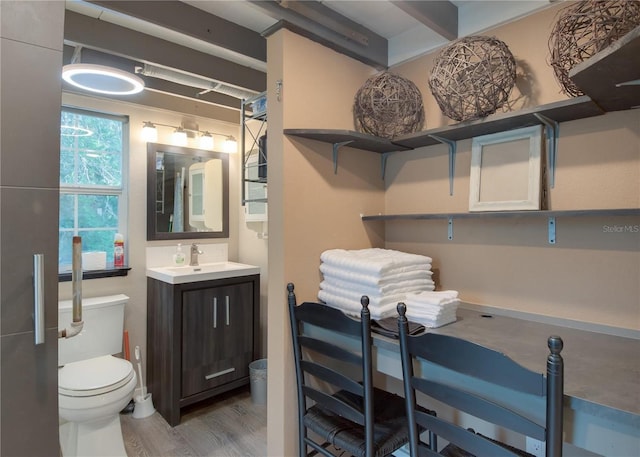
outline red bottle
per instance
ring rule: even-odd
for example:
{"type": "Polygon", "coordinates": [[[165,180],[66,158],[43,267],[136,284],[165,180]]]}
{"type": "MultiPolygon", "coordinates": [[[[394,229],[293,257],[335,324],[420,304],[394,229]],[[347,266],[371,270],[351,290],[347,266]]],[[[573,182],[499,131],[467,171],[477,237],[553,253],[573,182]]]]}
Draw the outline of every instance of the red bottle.
{"type": "Polygon", "coordinates": [[[124,267],[124,238],[122,234],[116,233],[114,240],[114,267],[116,268],[120,267],[124,267]]]}

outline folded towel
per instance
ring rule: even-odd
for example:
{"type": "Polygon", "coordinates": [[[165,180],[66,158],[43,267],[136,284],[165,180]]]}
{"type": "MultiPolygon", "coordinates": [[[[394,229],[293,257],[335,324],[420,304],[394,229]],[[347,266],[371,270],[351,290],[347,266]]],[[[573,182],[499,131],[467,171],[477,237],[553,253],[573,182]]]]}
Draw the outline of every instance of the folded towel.
{"type": "Polygon", "coordinates": [[[426,318],[421,318],[411,317],[407,316],[407,318],[414,322],[422,325],[427,328],[437,328],[456,321],[457,317],[454,315],[452,316],[446,316],[443,318],[432,319],[426,318]]]}
{"type": "Polygon", "coordinates": [[[375,287],[367,286],[356,283],[345,281],[331,277],[325,277],[325,280],[320,283],[320,288],[324,289],[333,293],[340,294],[344,291],[349,294],[354,294],[358,296],[366,295],[372,298],[380,298],[386,296],[409,292],[432,291],[435,287],[434,281],[428,279],[403,281],[396,283],[391,283],[383,286],[375,287]]]}
{"type": "Polygon", "coordinates": [[[432,318],[436,318],[441,316],[455,314],[457,310],[458,303],[453,303],[448,306],[434,309],[427,309],[409,306],[407,308],[407,315],[425,317],[432,318]]]}
{"type": "Polygon", "coordinates": [[[431,264],[433,260],[429,257],[392,250],[376,248],[370,248],[368,249],[355,250],[333,249],[325,251],[321,254],[322,262],[335,266],[346,268],[358,272],[372,274],[383,274],[409,266],[431,264]]]}
{"type": "Polygon", "coordinates": [[[386,273],[383,275],[363,273],[349,270],[344,268],[324,263],[322,263],[319,268],[325,278],[329,276],[343,280],[346,280],[369,286],[380,286],[394,282],[415,279],[430,279],[433,274],[431,270],[431,264],[420,265],[405,267],[400,271],[392,273],[386,273]]]}
{"type": "MultiPolygon", "coordinates": [[[[380,295],[374,296],[368,296],[369,300],[369,307],[377,307],[395,303],[397,305],[398,302],[403,301],[406,296],[406,293],[396,293],[398,294],[393,294],[381,296],[380,295]]],[[[367,294],[360,294],[354,291],[346,291],[341,289],[331,288],[327,289],[322,287],[320,291],[328,293],[334,296],[342,298],[358,306],[362,306],[360,304],[361,296],[367,294]]]]}
{"type": "Polygon", "coordinates": [[[448,291],[428,292],[408,293],[405,299],[405,304],[407,307],[406,315],[408,319],[421,324],[428,328],[436,328],[447,324],[456,321],[457,317],[457,308],[459,304],[458,291],[446,290],[448,291]]]}
{"type": "MultiPolygon", "coordinates": [[[[337,309],[339,309],[345,313],[359,318],[362,308],[360,301],[360,299],[355,300],[336,295],[323,290],[318,291],[318,298],[327,305],[337,309]]],[[[396,315],[396,311],[397,301],[390,301],[392,302],[371,305],[368,307],[372,319],[380,319],[391,316],[396,315]]]]}
{"type": "Polygon", "coordinates": [[[431,291],[413,292],[407,293],[405,303],[408,307],[411,305],[417,306],[424,305],[442,305],[458,299],[458,292],[453,290],[448,290],[446,291],[431,291]]]}
{"type": "Polygon", "coordinates": [[[447,309],[442,310],[437,312],[428,312],[414,311],[410,313],[408,309],[406,314],[408,318],[417,318],[436,319],[453,316],[456,316],[457,306],[447,309]]]}

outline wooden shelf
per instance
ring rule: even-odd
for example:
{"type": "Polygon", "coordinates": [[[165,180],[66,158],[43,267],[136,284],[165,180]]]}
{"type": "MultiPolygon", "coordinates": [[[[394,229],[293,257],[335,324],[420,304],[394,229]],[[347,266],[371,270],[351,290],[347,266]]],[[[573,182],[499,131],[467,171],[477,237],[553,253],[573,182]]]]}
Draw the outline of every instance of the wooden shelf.
{"type": "Polygon", "coordinates": [[[552,187],[554,183],[556,148],[560,122],[597,116],[605,113],[589,97],[583,96],[514,112],[495,114],[480,120],[469,121],[404,136],[391,140],[349,130],[317,129],[285,129],[284,134],[332,144],[333,152],[334,172],[337,173],[338,150],[344,146],[365,150],[382,154],[381,171],[384,180],[387,153],[412,149],[444,143],[449,146],[449,180],[450,194],[453,195],[453,182],[457,141],[482,135],[536,125],[544,125],[550,142],[549,164],[552,187]]]}
{"type": "Polygon", "coordinates": [[[547,237],[548,243],[552,245],[556,244],[556,218],[561,217],[583,217],[606,216],[610,217],[621,216],[640,216],[640,208],[628,208],[624,209],[603,209],[581,210],[550,210],[528,211],[504,211],[482,212],[450,213],[430,213],[374,215],[362,216],[362,221],[389,221],[430,220],[447,220],[447,240],[454,240],[453,229],[455,219],[479,219],[502,218],[518,219],[519,218],[547,218],[547,237]]]}
{"type": "Polygon", "coordinates": [[[601,209],[579,210],[550,210],[528,211],[503,211],[481,212],[451,213],[426,213],[404,214],[372,215],[366,215],[362,216],[362,221],[386,221],[409,220],[459,219],[496,218],[514,218],[537,217],[571,217],[594,216],[640,216],[640,208],[625,208],[623,209],[601,209]]]}
{"type": "Polygon", "coordinates": [[[285,129],[283,134],[319,141],[336,145],[341,145],[378,153],[384,153],[402,150],[407,150],[412,148],[396,144],[387,139],[376,136],[348,130],[316,129],[285,129]]]}
{"type": "Polygon", "coordinates": [[[442,138],[453,141],[457,141],[483,135],[543,124],[537,114],[556,122],[562,122],[601,115],[605,113],[587,96],[574,98],[518,111],[491,115],[479,120],[467,121],[447,126],[400,137],[392,140],[396,144],[411,148],[415,148],[439,144],[439,140],[433,137],[442,138]]]}
{"type": "Polygon", "coordinates": [[[590,58],[574,67],[569,73],[569,77],[576,85],[605,111],[614,111],[628,109],[640,106],[640,49],[640,25],[626,35],[590,58]],[[638,81],[634,84],[618,86],[618,84],[631,82],[638,81]]]}
{"type": "Polygon", "coordinates": [[[495,114],[480,120],[469,121],[407,135],[391,140],[349,130],[315,129],[285,129],[283,134],[310,139],[327,143],[343,145],[372,152],[383,153],[413,149],[426,146],[436,145],[442,142],[435,137],[443,138],[447,140],[456,141],[482,135],[524,127],[544,124],[536,115],[541,115],[555,122],[562,122],[596,116],[605,114],[588,96],[583,96],[514,112],[495,114]]]}

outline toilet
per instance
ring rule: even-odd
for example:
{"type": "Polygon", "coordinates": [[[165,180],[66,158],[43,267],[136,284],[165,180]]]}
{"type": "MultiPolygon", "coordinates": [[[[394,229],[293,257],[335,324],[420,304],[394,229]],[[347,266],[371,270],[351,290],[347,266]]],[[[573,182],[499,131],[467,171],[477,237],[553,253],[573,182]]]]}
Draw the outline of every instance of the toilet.
{"type": "MultiPolygon", "coordinates": [[[[82,316],[84,323],[82,332],[75,337],[59,339],[58,370],[58,388],[60,427],[60,444],[63,457],[87,456],[126,456],[120,422],[119,413],[132,399],[137,381],[135,371],[130,361],[112,356],[122,352],[124,308],[130,297],[120,294],[104,297],[86,298],[82,299],[82,316]]],[[[58,325],[61,330],[72,322],[72,300],[59,301],[58,325]]]]}

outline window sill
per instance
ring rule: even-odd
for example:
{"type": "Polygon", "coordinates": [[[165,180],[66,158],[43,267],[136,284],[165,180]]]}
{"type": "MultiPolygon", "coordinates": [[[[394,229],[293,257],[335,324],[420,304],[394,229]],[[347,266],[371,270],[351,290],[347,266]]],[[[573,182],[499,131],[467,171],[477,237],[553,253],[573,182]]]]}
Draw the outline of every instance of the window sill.
{"type": "MultiPolygon", "coordinates": [[[[103,270],[99,270],[83,271],[82,279],[84,280],[91,279],[106,278],[110,277],[127,276],[128,272],[131,268],[129,267],[121,267],[117,268],[108,268],[103,270]]],[[[69,270],[69,272],[60,272],[58,276],[59,278],[59,282],[70,282],[72,279],[72,274],[69,270]]]]}

